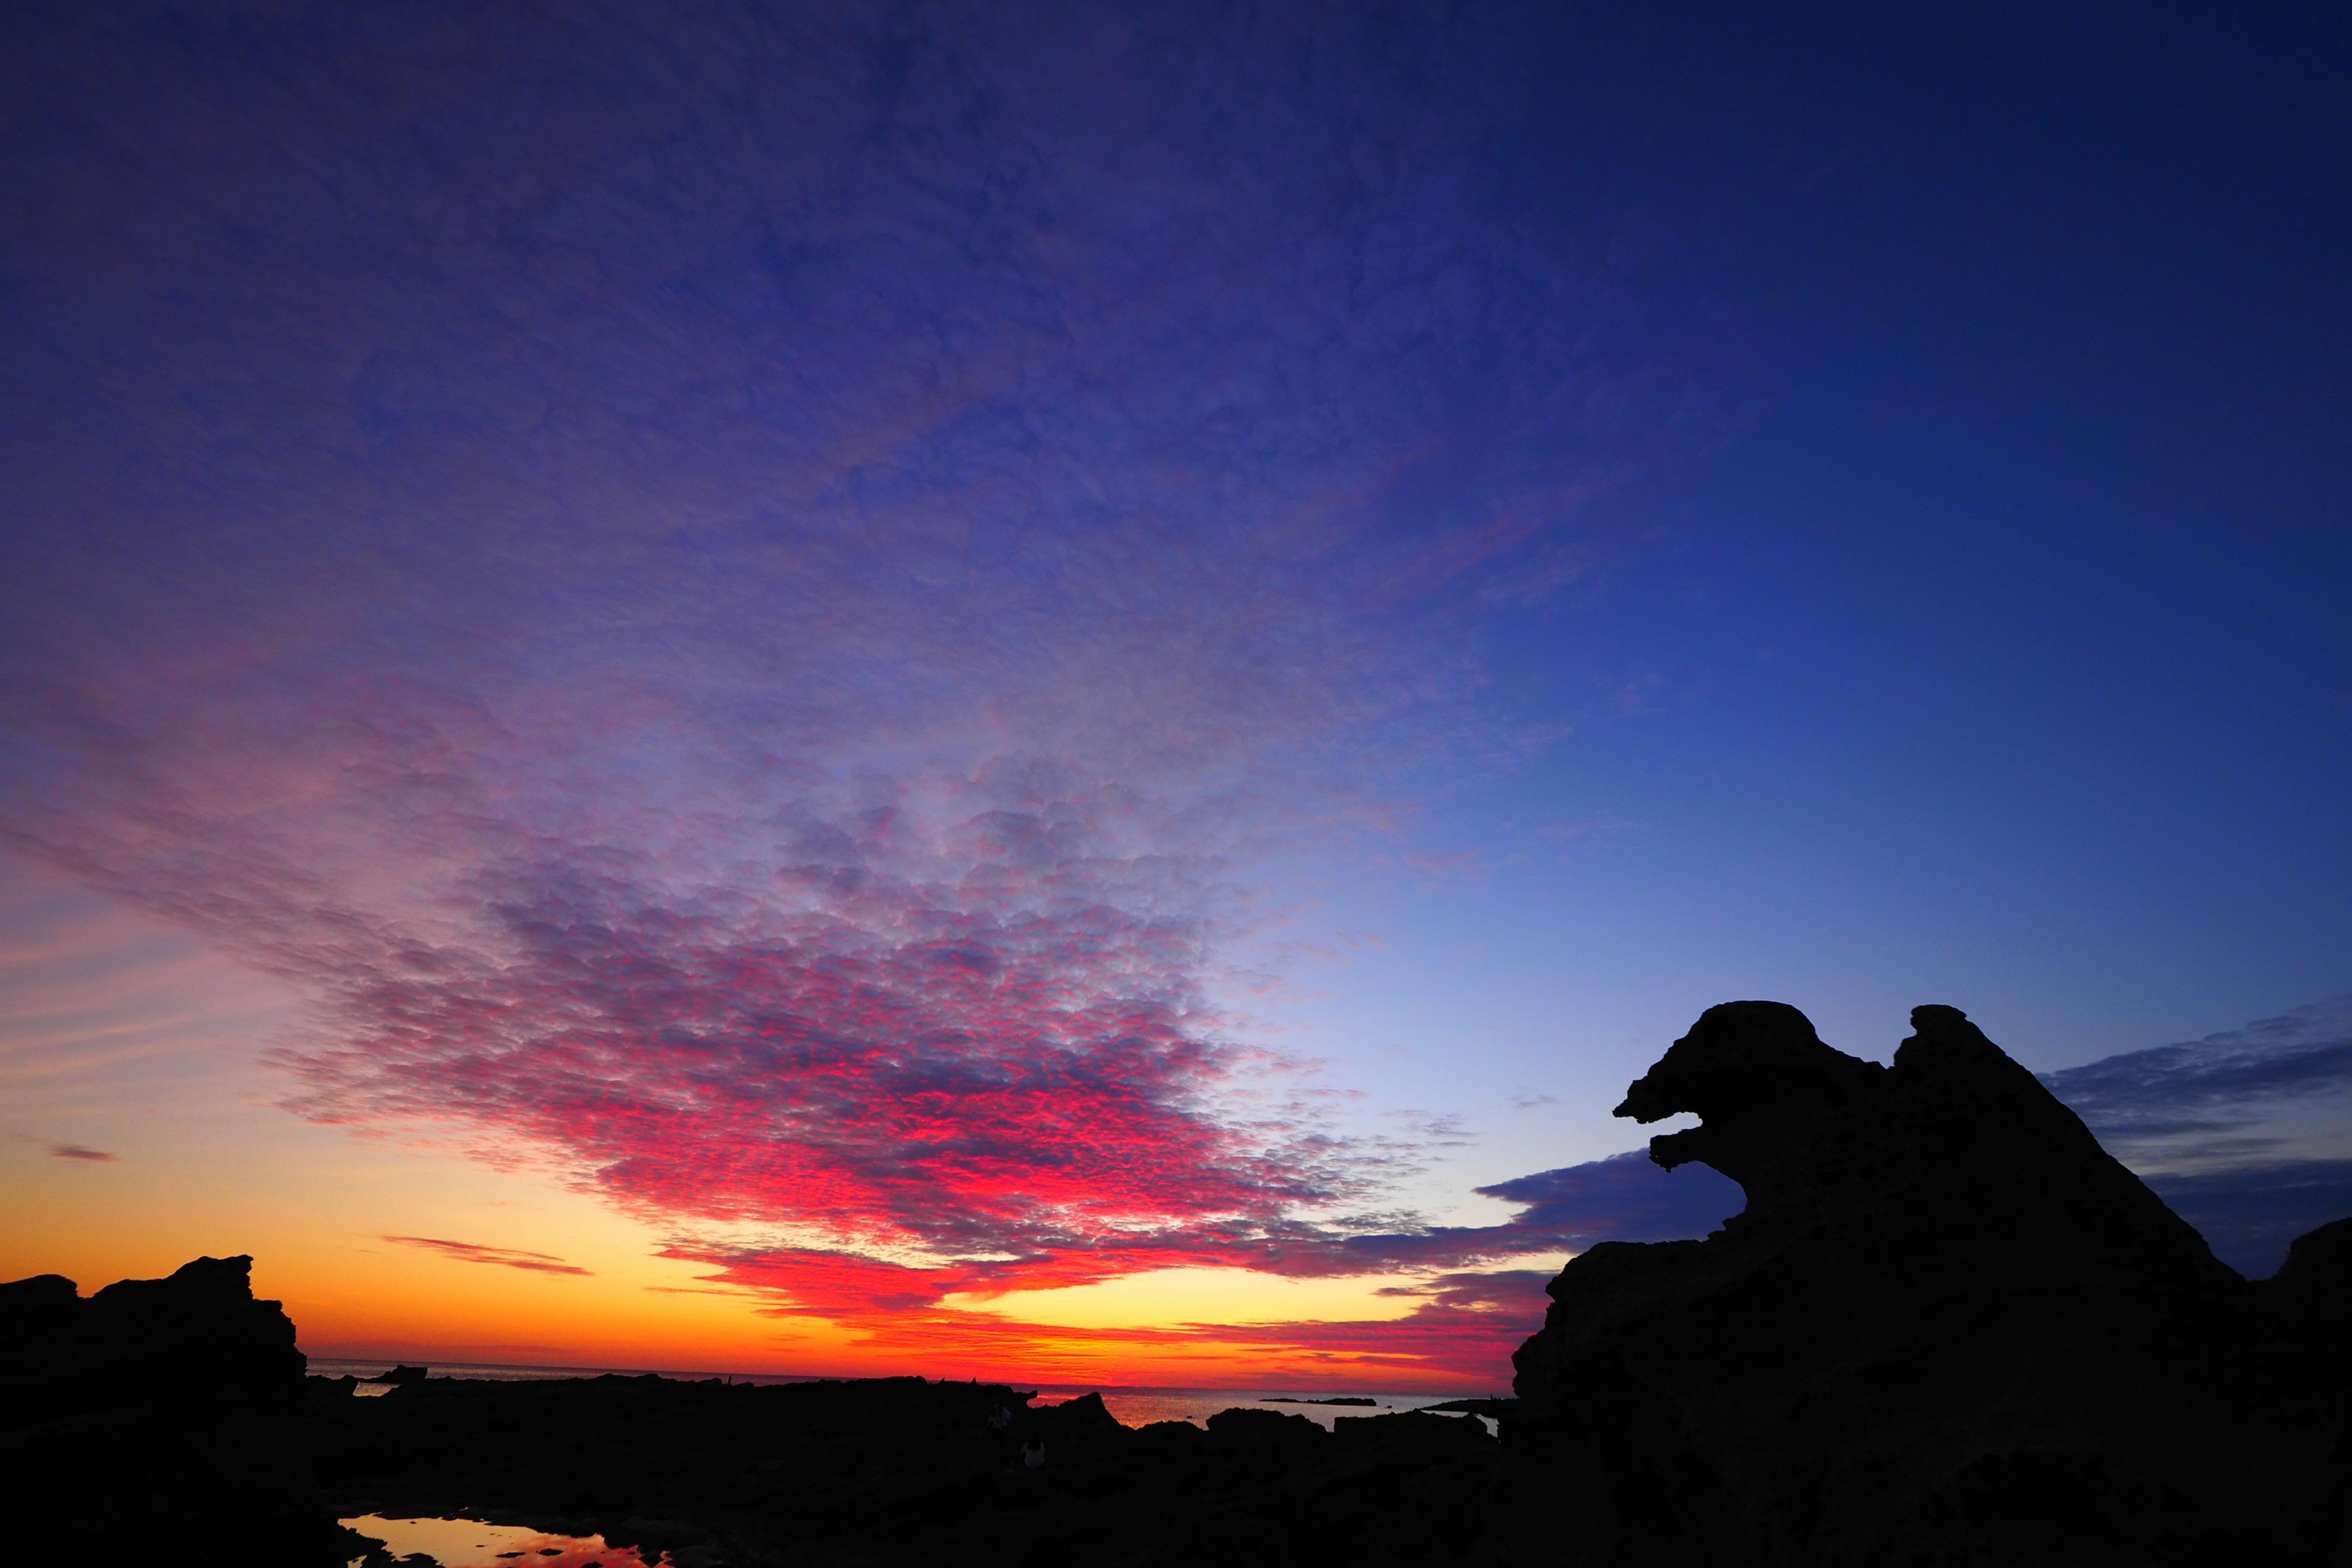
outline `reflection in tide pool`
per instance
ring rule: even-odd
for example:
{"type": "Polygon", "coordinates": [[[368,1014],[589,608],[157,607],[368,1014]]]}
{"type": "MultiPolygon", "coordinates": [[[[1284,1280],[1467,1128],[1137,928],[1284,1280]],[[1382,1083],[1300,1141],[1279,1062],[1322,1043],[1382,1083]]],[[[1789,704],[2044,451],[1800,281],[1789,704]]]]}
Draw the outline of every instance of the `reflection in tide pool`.
{"type": "MultiPolygon", "coordinates": [[[[352,1559],[349,1568],[391,1568],[420,1553],[443,1568],[648,1568],[636,1547],[609,1547],[601,1535],[581,1537],[549,1532],[524,1526],[502,1525],[465,1519],[434,1518],[401,1519],[365,1515],[341,1520],[342,1524],[383,1544],[364,1556],[352,1559]]],[[[671,1561],[665,1552],[654,1568],[671,1561]]]]}

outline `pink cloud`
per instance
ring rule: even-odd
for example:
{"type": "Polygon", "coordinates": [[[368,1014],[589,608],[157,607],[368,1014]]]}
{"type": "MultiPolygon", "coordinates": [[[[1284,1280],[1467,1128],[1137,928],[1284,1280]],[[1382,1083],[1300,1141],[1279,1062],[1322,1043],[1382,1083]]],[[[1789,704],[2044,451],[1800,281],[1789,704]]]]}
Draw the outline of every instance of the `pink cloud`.
{"type": "Polygon", "coordinates": [[[307,1085],[300,1108],[331,1121],[394,1116],[464,1121],[568,1152],[590,1183],[627,1206],[674,1219],[789,1218],[855,1244],[1040,1257],[1103,1244],[1111,1254],[1160,1232],[1271,1225],[1290,1206],[1353,1193],[1368,1180],[1340,1148],[1282,1121],[1244,1121],[1216,1098],[1247,1066],[1244,1053],[1218,1041],[1191,971],[1200,934],[1183,915],[1140,917],[1102,898],[1070,856],[1039,858],[1034,826],[995,822],[972,827],[975,851],[952,890],[865,871],[793,916],[661,908],[624,884],[559,872],[518,878],[494,912],[509,940],[501,952],[382,952],[344,969],[337,1035],[286,1058],[307,1085]]]}

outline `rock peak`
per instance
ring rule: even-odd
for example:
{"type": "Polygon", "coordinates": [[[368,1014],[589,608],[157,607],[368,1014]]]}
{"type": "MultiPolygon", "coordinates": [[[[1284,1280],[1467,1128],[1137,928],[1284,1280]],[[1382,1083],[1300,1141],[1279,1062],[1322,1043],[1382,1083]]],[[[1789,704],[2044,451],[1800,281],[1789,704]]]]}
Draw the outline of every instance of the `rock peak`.
{"type": "Polygon", "coordinates": [[[1811,1020],[1795,1006],[1770,1001],[1739,1001],[1711,1007],[1629,1090],[1614,1114],[1647,1123],[1688,1111],[1703,1117],[1702,1126],[1651,1140],[1652,1160],[1669,1170],[1693,1161],[1707,1163],[1747,1188],[1752,1210],[1768,1205],[1776,1194],[1780,1177],[1825,1115],[1874,1093],[1885,1069],[1839,1052],[1822,1042],[1811,1020]]]}
{"type": "Polygon", "coordinates": [[[1743,1185],[1749,1206],[1704,1241],[1601,1244],[1573,1258],[1552,1283],[1547,1324],[1515,1357],[1523,1413],[1505,1436],[1513,1490],[1574,1521],[1580,1560],[1598,1564],[2291,1561],[2346,1540],[2347,1359],[2332,1346],[2352,1284],[2352,1221],[2306,1237],[2276,1283],[2250,1288],[2040,1083],[1954,1005],[1919,1005],[1889,1068],[1833,1050],[1795,1006],[1748,1000],[1709,1008],[1629,1090],[1617,1113],[1645,1122],[1696,1112],[1702,1125],[1651,1141],[1658,1165],[1706,1163],[1743,1185]]]}

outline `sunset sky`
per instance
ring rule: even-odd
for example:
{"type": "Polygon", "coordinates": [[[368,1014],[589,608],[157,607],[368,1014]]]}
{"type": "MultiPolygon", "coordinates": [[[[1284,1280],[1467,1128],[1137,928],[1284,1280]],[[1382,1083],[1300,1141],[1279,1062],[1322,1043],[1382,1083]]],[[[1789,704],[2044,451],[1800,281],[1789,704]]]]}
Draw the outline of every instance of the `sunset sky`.
{"type": "Polygon", "coordinates": [[[1840,1049],[1885,1059],[1919,1002],[1963,1006],[2251,1273],[2352,1201],[2352,109],[2342,7],[382,4],[12,5],[0,52],[0,1278],[61,1271],[84,1288],[243,1252],[314,1355],[1243,1387],[1496,1390],[1562,1259],[1597,1238],[1701,1235],[1742,1200],[1711,1171],[1656,1172],[1611,1107],[1706,1005],[1748,996],[1795,1003],[1840,1049]]]}

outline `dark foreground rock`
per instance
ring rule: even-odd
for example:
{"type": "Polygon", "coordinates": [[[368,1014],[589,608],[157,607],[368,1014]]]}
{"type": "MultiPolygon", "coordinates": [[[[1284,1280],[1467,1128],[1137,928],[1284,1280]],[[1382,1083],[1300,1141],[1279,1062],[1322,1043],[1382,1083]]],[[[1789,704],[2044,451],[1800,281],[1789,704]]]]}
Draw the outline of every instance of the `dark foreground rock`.
{"type": "Polygon", "coordinates": [[[247,1258],[195,1259],[163,1280],[121,1280],[83,1299],[73,1281],[51,1274],[0,1285],[0,1471],[14,1500],[5,1528],[10,1550],[26,1561],[135,1561],[341,1565],[344,1539],[316,1496],[302,1456],[305,1366],[291,1323],[277,1302],[253,1300],[247,1258]]]}
{"type": "Polygon", "coordinates": [[[765,1385],[608,1376],[526,1384],[437,1379],[356,1400],[340,1382],[314,1380],[313,1454],[324,1484],[343,1514],[464,1512],[637,1545],[650,1563],[665,1549],[682,1565],[988,1563],[1180,1564],[1307,1561],[1393,1564],[1460,1562],[1479,1549],[1498,1446],[1475,1419],[1410,1414],[1338,1419],[1334,1434],[1305,1417],[1258,1408],[1223,1411],[1202,1428],[1175,1421],[1127,1429],[1092,1395],[1043,1409],[1009,1387],[905,1378],[765,1385]]]}
{"type": "Polygon", "coordinates": [[[2344,1336],[2352,1321],[2352,1222],[2305,1237],[2276,1279],[2252,1286],[2215,1260],[2200,1237],[2096,1143],[2079,1121],[1952,1007],[1921,1007],[1890,1068],[1846,1057],[1821,1043],[1801,1013],[1776,1003],[1715,1007],[1632,1089],[1618,1113],[1647,1121],[1696,1111],[1704,1124],[1653,1141],[1661,1165],[1703,1161],[1744,1185],[1748,1207],[1706,1241],[1594,1246],[1555,1279],[1547,1326],[1517,1355],[1518,1409],[1504,1420],[1507,1476],[1496,1548],[1506,1557],[1592,1564],[2028,1565],[2346,1563],[2351,1489],[2344,1336]]]}

